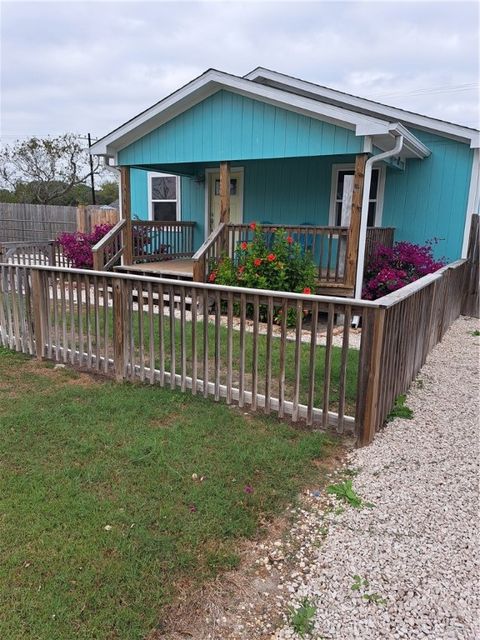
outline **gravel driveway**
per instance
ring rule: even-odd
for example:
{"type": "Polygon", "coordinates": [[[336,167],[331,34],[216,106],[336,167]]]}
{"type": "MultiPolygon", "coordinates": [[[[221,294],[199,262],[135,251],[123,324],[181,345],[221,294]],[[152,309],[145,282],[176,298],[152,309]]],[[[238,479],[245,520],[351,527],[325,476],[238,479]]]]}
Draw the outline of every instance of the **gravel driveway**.
{"type": "MultiPolygon", "coordinates": [[[[478,439],[479,433],[479,338],[472,334],[479,327],[477,320],[459,318],[432,353],[408,395],[406,404],[413,410],[413,419],[396,419],[378,436],[373,444],[354,453],[347,464],[353,472],[353,487],[362,499],[375,505],[358,509],[349,506],[341,513],[323,516],[321,511],[305,512],[302,523],[308,531],[329,529],[325,539],[310,557],[308,575],[291,579],[281,587],[290,591],[290,604],[297,607],[302,598],[316,610],[311,616],[314,640],[387,639],[476,640],[480,638],[479,618],[479,497],[478,493],[479,473],[478,439]]],[[[290,625],[291,615],[284,615],[286,625],[269,637],[277,639],[299,638],[290,625]]],[[[311,542],[306,538],[302,551],[310,556],[311,542]]]]}

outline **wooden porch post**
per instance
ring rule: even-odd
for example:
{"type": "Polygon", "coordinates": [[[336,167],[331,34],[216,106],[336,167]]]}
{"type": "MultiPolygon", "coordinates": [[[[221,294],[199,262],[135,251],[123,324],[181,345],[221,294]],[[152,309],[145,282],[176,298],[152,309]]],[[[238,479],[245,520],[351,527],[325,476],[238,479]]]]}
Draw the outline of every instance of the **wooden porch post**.
{"type": "Polygon", "coordinates": [[[220,163],[220,223],[228,223],[230,220],[230,163],[225,161],[220,163]]]}
{"type": "Polygon", "coordinates": [[[130,167],[120,167],[120,172],[122,216],[125,221],[124,234],[124,255],[123,253],[124,264],[129,265],[133,264],[132,230],[131,219],[131,201],[130,178],[130,167]]]}
{"type": "Polygon", "coordinates": [[[356,156],[351,216],[349,229],[347,239],[347,246],[345,272],[345,284],[350,287],[355,287],[359,242],[361,219],[362,203],[366,162],[368,158],[368,154],[361,154],[356,156]]]}

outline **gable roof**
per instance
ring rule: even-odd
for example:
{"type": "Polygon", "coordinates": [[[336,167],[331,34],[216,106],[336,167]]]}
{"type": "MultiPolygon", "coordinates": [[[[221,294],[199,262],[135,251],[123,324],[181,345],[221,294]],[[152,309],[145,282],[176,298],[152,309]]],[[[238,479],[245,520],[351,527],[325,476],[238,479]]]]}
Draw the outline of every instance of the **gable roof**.
{"type": "Polygon", "coordinates": [[[257,68],[245,75],[246,79],[268,86],[276,87],[295,94],[307,96],[330,104],[344,107],[366,115],[372,115],[376,117],[399,121],[404,125],[432,132],[464,142],[469,143],[472,148],[480,148],[480,131],[474,128],[431,117],[381,103],[317,84],[261,67],[257,68]]]}
{"type": "Polygon", "coordinates": [[[393,145],[394,136],[401,133],[405,139],[403,157],[426,157],[430,152],[422,142],[397,121],[369,113],[364,113],[344,105],[333,104],[315,95],[304,95],[300,89],[284,89],[261,81],[265,75],[264,71],[253,79],[243,78],[210,68],[204,73],[165,98],[139,114],[96,142],[91,148],[92,154],[112,156],[120,150],[218,91],[223,89],[307,116],[341,126],[354,131],[357,136],[371,136],[375,145],[382,149],[390,149],[393,145]]]}

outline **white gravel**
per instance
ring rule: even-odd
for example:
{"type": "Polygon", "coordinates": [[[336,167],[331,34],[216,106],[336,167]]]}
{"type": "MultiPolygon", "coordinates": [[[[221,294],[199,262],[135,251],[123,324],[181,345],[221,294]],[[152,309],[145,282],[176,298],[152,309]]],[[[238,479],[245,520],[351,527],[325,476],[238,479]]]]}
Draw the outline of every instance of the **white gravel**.
{"type": "MultiPolygon", "coordinates": [[[[372,445],[356,451],[349,459],[348,468],[359,470],[352,484],[360,497],[376,506],[359,509],[348,506],[342,514],[326,514],[321,510],[304,511],[293,534],[299,536],[304,526],[306,533],[299,553],[309,559],[308,567],[280,588],[290,593],[290,605],[296,606],[304,596],[316,607],[313,636],[316,640],[385,639],[479,640],[480,636],[479,617],[479,505],[478,482],[479,388],[478,384],[479,338],[471,334],[478,328],[478,321],[460,317],[433,351],[408,395],[406,404],[415,412],[413,420],[395,419],[376,439],[372,445]],[[359,591],[352,590],[355,574],[370,583],[359,591]],[[318,534],[327,525],[329,532],[319,547],[318,534]],[[366,594],[386,601],[376,603],[362,598],[366,594]],[[316,529],[316,537],[308,533],[316,529]]],[[[289,615],[284,613],[285,626],[268,636],[277,640],[300,638],[289,625],[289,615]]]]}

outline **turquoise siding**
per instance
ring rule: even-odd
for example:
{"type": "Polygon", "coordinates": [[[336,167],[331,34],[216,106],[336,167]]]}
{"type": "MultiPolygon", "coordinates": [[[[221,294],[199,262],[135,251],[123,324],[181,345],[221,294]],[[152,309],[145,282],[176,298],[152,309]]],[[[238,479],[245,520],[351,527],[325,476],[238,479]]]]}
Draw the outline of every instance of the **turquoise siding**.
{"type": "Polygon", "coordinates": [[[438,238],[439,242],[435,249],[437,257],[444,256],[450,261],[460,258],[473,157],[473,151],[468,145],[429,133],[411,129],[414,134],[428,146],[432,153],[428,158],[421,160],[407,160],[404,172],[387,168],[382,226],[392,226],[396,228],[395,236],[397,240],[406,240],[422,244],[431,239],[438,238]]]}
{"type": "Polygon", "coordinates": [[[363,137],[357,137],[352,131],[255,100],[222,90],[206,99],[118,152],[118,162],[122,165],[206,162],[229,160],[261,159],[358,153],[363,147],[363,137]]]}
{"type": "MultiPolygon", "coordinates": [[[[236,165],[244,167],[244,221],[270,222],[280,224],[301,224],[328,225],[332,169],[332,164],[354,162],[355,158],[351,156],[319,157],[262,161],[246,161],[236,165]]],[[[204,226],[205,210],[205,182],[190,177],[181,177],[181,219],[196,221],[195,242],[196,249],[203,242],[205,230],[204,226]]],[[[132,215],[142,219],[148,219],[147,188],[147,171],[132,169],[131,182],[132,215]]],[[[195,174],[202,177],[208,165],[201,164],[195,167],[195,174]]],[[[173,166],[162,166],[161,170],[167,172],[176,170],[173,166]]],[[[211,168],[219,168],[211,164],[211,168]]]]}

